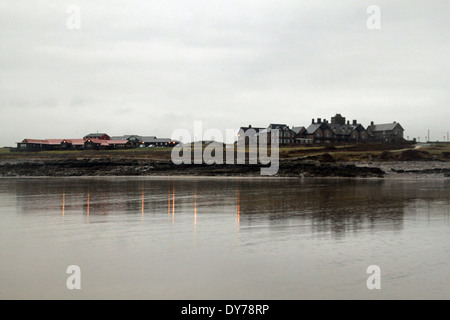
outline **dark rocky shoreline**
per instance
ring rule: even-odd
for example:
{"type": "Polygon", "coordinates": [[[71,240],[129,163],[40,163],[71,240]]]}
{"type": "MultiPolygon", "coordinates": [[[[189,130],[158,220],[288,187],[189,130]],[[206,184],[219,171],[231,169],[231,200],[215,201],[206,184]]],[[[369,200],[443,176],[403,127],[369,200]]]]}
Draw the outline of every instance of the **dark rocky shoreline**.
{"type": "MultiPolygon", "coordinates": [[[[82,176],[219,176],[254,177],[261,176],[261,165],[252,165],[248,164],[242,165],[209,165],[205,164],[177,165],[168,160],[133,159],[127,158],[89,158],[59,159],[12,159],[0,161],[0,177],[31,177],[36,176],[59,177],[82,176]]],[[[399,161],[393,162],[333,162],[299,159],[281,159],[276,177],[358,177],[367,178],[374,177],[378,178],[389,177],[441,177],[445,178],[450,177],[450,162],[403,162],[399,161]]]]}
{"type": "MultiPolygon", "coordinates": [[[[169,161],[130,159],[104,159],[86,158],[84,159],[52,159],[12,160],[0,162],[0,176],[101,176],[226,176],[260,176],[261,165],[242,164],[226,165],[208,165],[204,164],[176,165],[169,161]]],[[[326,163],[315,161],[309,161],[291,159],[287,160],[280,160],[279,169],[276,176],[283,177],[297,177],[301,176],[322,177],[383,177],[385,172],[377,167],[359,166],[347,163],[326,163]]]]}

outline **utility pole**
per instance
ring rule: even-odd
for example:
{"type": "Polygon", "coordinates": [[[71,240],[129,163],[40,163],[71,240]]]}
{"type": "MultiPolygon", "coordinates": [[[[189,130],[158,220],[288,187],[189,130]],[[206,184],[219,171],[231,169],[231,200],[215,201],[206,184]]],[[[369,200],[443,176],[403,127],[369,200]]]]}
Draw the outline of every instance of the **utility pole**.
{"type": "Polygon", "coordinates": [[[431,140],[430,135],[430,131],[428,128],[428,140],[427,138],[428,141],[426,142],[430,142],[431,140]]]}

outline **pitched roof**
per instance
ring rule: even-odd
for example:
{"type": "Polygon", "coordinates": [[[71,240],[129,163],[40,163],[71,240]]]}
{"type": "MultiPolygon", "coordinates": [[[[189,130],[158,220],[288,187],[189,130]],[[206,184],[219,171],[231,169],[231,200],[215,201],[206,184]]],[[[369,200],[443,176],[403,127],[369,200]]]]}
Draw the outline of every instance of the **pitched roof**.
{"type": "Polygon", "coordinates": [[[401,129],[403,129],[399,123],[395,122],[393,123],[383,124],[379,124],[371,125],[367,128],[374,132],[381,131],[390,131],[394,130],[397,126],[400,126],[401,129]]]}
{"type": "Polygon", "coordinates": [[[120,144],[126,144],[130,141],[126,140],[111,140],[97,139],[93,138],[86,140],[86,141],[101,145],[102,146],[106,146],[120,144]]]}
{"type": "Polygon", "coordinates": [[[262,130],[266,129],[267,128],[255,127],[248,126],[250,127],[240,127],[240,130],[244,131],[244,133],[249,130],[252,129],[256,131],[257,132],[261,131],[262,130]]]}
{"type": "Polygon", "coordinates": [[[313,134],[325,123],[314,123],[310,125],[306,130],[307,130],[306,133],[309,134],[313,134]]]}
{"type": "Polygon", "coordinates": [[[172,141],[172,140],[168,138],[164,138],[148,137],[141,137],[141,141],[145,143],[161,143],[168,142],[172,141]]]}
{"type": "Polygon", "coordinates": [[[298,127],[292,127],[291,130],[295,132],[297,134],[304,129],[306,130],[306,128],[302,126],[298,127]]]}
{"type": "MultiPolygon", "coordinates": [[[[128,140],[132,137],[135,137],[140,140],[140,139],[144,137],[143,136],[137,135],[124,135],[120,136],[113,136],[109,138],[112,140],[128,140]]],[[[154,138],[156,138],[155,136],[154,138]]]]}
{"type": "Polygon", "coordinates": [[[85,138],[99,138],[106,135],[107,136],[109,137],[109,135],[105,133],[91,133],[87,135],[86,134],[85,138]]]}
{"type": "MultiPolygon", "coordinates": [[[[66,139],[25,139],[21,142],[24,143],[34,144],[51,145],[60,145],[64,140],[68,140],[66,139]]],[[[82,139],[78,139],[80,140],[84,142],[84,140],[82,139]]],[[[73,138],[72,140],[74,140],[73,138]]]]}
{"type": "Polygon", "coordinates": [[[333,123],[329,124],[330,127],[336,135],[350,135],[353,131],[357,129],[358,125],[348,124],[340,125],[342,124],[336,123],[333,123]]]}
{"type": "Polygon", "coordinates": [[[38,144],[47,144],[46,141],[47,140],[39,139],[25,139],[21,142],[23,143],[38,144]]]}
{"type": "Polygon", "coordinates": [[[282,130],[288,127],[286,124],[271,124],[267,127],[270,129],[282,129],[282,130]]]}
{"type": "Polygon", "coordinates": [[[47,139],[45,140],[47,145],[60,145],[63,140],[64,139],[47,139]]]}
{"type": "Polygon", "coordinates": [[[88,134],[88,136],[99,136],[108,135],[105,133],[92,133],[88,134]]]}
{"type": "Polygon", "coordinates": [[[85,140],[83,139],[65,139],[62,141],[66,141],[64,142],[74,145],[83,145],[85,140]]]}

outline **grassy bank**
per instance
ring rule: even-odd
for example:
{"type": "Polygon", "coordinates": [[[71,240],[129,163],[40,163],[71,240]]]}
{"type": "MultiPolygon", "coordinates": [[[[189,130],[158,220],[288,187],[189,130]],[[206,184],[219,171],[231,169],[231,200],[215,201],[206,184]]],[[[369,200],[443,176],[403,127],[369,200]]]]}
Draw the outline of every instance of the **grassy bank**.
{"type": "MultiPolygon", "coordinates": [[[[349,162],[388,161],[418,161],[425,160],[450,161],[450,144],[446,143],[438,143],[436,144],[425,145],[418,148],[409,144],[390,145],[378,144],[367,144],[336,146],[309,146],[279,147],[279,153],[280,159],[314,159],[326,161],[349,162]]],[[[91,158],[145,159],[152,160],[170,160],[172,148],[144,148],[113,150],[106,150],[90,151],[86,150],[74,151],[54,151],[32,152],[10,152],[9,148],[0,148],[0,160],[15,159],[68,159],[91,158]]],[[[246,152],[247,156],[249,151],[247,148],[246,152]]]]}

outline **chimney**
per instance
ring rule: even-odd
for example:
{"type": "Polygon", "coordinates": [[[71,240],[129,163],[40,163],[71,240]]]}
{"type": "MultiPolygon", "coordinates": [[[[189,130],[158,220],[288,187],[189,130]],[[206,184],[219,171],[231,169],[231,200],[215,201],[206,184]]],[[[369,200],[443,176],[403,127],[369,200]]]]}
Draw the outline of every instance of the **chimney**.
{"type": "Polygon", "coordinates": [[[350,123],[349,119],[348,121],[347,119],[347,125],[351,124],[350,123]]]}
{"type": "Polygon", "coordinates": [[[252,127],[251,123],[248,127],[248,128],[252,128],[252,127]]]}
{"type": "Polygon", "coordinates": [[[353,120],[353,125],[357,125],[357,120],[353,120]]]}
{"type": "Polygon", "coordinates": [[[312,120],[312,124],[315,124],[315,119],[313,118],[312,120]]]}
{"type": "Polygon", "coordinates": [[[374,126],[374,122],[372,120],[371,122],[371,126],[374,126]]]}
{"type": "Polygon", "coordinates": [[[321,118],[317,118],[317,122],[320,124],[322,122],[321,118]]]}

